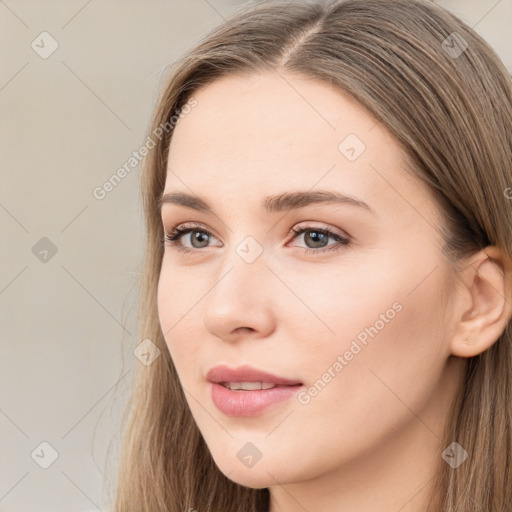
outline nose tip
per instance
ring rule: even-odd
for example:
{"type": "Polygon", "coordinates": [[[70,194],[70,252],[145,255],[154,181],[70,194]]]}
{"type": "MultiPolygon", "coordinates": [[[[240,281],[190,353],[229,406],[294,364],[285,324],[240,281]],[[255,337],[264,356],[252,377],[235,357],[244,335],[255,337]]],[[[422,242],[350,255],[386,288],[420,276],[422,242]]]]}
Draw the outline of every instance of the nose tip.
{"type": "Polygon", "coordinates": [[[274,323],[271,316],[268,311],[263,311],[255,312],[254,308],[251,312],[232,309],[228,312],[221,313],[213,308],[209,308],[202,321],[205,330],[217,337],[225,340],[233,342],[244,338],[268,336],[273,330],[274,323]]]}
{"type": "Polygon", "coordinates": [[[233,251],[229,251],[218,270],[218,276],[211,276],[215,281],[206,295],[202,323],[207,331],[217,337],[232,341],[238,340],[245,337],[256,338],[269,335],[275,327],[275,309],[272,298],[275,294],[275,280],[273,275],[266,267],[266,254],[263,254],[263,247],[248,235],[233,251]],[[243,249],[240,254],[238,249],[243,249]]]}

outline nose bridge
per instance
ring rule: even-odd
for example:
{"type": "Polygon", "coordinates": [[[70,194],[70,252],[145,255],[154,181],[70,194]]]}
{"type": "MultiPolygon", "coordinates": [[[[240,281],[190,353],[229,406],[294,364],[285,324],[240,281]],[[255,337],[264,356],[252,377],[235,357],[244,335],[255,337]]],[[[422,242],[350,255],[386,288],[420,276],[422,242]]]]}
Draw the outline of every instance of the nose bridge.
{"type": "Polygon", "coordinates": [[[273,323],[273,307],[272,292],[269,280],[272,276],[270,271],[266,267],[267,262],[263,245],[252,236],[248,235],[232,245],[224,254],[222,263],[218,268],[218,272],[207,299],[207,303],[204,314],[204,326],[212,333],[220,337],[230,337],[235,330],[241,328],[249,328],[267,334],[273,323]]]}
{"type": "Polygon", "coordinates": [[[232,292],[243,300],[244,296],[252,297],[254,303],[255,293],[264,291],[262,286],[262,279],[268,270],[266,267],[267,260],[263,245],[256,238],[251,235],[246,235],[240,240],[236,241],[229,247],[224,256],[218,275],[218,280],[215,289],[222,291],[223,294],[232,292]],[[246,290],[247,294],[242,293],[246,290]]]}

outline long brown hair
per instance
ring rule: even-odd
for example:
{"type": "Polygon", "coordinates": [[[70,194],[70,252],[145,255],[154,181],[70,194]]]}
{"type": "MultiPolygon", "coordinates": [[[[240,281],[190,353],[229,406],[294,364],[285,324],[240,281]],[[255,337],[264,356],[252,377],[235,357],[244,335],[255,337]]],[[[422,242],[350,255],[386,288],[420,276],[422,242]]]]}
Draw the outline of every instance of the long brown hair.
{"type": "MultiPolygon", "coordinates": [[[[245,512],[268,511],[269,489],[251,489],[236,484],[224,476],[216,466],[190,412],[162,334],[157,313],[157,286],[163,253],[162,224],[157,205],[165,184],[167,155],[172,134],[171,117],[176,121],[196,90],[226,75],[255,73],[270,70],[291,72],[325,81],[348,93],[391,132],[407,153],[412,171],[427,184],[438,201],[445,222],[442,226],[446,255],[457,270],[457,261],[489,245],[497,245],[512,259],[512,84],[506,69],[489,45],[471,28],[442,8],[426,0],[335,0],[298,2],[265,1],[245,6],[195,45],[175,65],[161,93],[147,134],[156,142],[142,164],[141,189],[147,236],[141,281],[139,341],[148,337],[162,352],[150,366],[138,365],[134,391],[127,406],[114,512],[182,512],[191,510],[218,512],[245,512]]],[[[510,321],[499,339],[484,353],[466,360],[466,376],[455,402],[439,453],[455,440],[470,454],[470,459],[455,470],[440,458],[432,495],[441,496],[442,512],[504,511],[512,502],[512,329],[510,321]]]]}

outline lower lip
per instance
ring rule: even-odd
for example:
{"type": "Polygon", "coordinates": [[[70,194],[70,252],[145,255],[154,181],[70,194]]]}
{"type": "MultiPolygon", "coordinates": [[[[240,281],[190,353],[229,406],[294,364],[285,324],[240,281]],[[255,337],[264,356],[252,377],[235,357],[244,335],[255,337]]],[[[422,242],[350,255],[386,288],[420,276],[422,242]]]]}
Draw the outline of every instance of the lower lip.
{"type": "Polygon", "coordinates": [[[287,400],[297,393],[302,386],[301,385],[287,386],[279,386],[269,389],[247,391],[243,390],[231,390],[220,384],[215,383],[211,383],[211,396],[214,403],[219,410],[228,416],[232,416],[245,417],[257,415],[272,405],[287,400]]]}

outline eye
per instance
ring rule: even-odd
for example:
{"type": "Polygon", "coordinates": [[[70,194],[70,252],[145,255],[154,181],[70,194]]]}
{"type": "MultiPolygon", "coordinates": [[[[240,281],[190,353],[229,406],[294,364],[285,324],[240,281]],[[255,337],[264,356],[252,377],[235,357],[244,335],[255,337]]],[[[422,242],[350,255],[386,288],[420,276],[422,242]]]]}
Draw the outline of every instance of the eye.
{"type": "Polygon", "coordinates": [[[307,248],[301,247],[302,250],[307,253],[319,253],[330,251],[337,251],[350,244],[350,239],[339,234],[326,227],[324,228],[319,228],[307,226],[302,227],[296,227],[292,228],[292,231],[295,235],[297,237],[304,234],[303,239],[306,244],[312,244],[314,248],[306,247],[307,248]],[[334,239],[336,243],[328,245],[326,245],[329,238],[334,239]]]}
{"type": "Polygon", "coordinates": [[[209,238],[214,236],[207,230],[201,228],[198,224],[188,223],[173,227],[170,233],[166,233],[163,242],[166,243],[180,251],[185,252],[192,252],[196,249],[202,249],[209,246],[208,245],[209,238]],[[184,246],[180,240],[190,233],[190,234],[194,235],[190,237],[191,247],[184,246]]]}
{"type": "MultiPolygon", "coordinates": [[[[309,226],[293,227],[290,233],[294,233],[294,239],[304,234],[304,243],[312,245],[312,247],[297,247],[304,252],[311,254],[320,253],[339,250],[350,244],[350,238],[339,234],[326,227],[320,228],[309,226]],[[336,243],[327,245],[329,239],[333,239],[336,243]]],[[[170,233],[166,233],[162,243],[173,247],[182,252],[195,252],[195,250],[203,249],[208,247],[209,238],[215,238],[209,231],[194,223],[180,225],[173,228],[170,233]],[[191,246],[184,246],[181,240],[190,234],[192,235],[189,239],[191,246]]]]}

